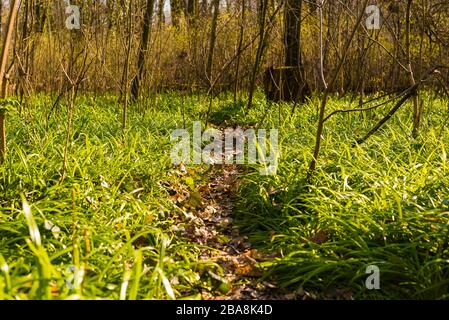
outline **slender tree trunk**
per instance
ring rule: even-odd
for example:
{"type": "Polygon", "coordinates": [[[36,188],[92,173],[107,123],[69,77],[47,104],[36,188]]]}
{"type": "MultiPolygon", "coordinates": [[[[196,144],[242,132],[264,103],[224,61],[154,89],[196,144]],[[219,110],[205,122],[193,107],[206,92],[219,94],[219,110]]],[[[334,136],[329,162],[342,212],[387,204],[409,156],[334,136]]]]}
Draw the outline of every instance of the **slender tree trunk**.
{"type": "Polygon", "coordinates": [[[210,87],[213,83],[212,78],[212,69],[213,59],[216,41],[216,33],[219,11],[219,7],[220,1],[218,0],[213,0],[214,10],[211,26],[211,31],[209,47],[208,60],[207,58],[206,72],[207,80],[209,84],[210,87]]]}
{"type": "MultiPolygon", "coordinates": [[[[199,5],[198,0],[187,0],[186,14],[187,20],[187,30],[189,41],[191,54],[189,58],[191,65],[197,65],[198,49],[198,7],[199,5]]],[[[195,72],[197,75],[198,73],[197,71],[190,74],[190,76],[186,79],[186,83],[192,84],[190,85],[192,92],[196,84],[195,72]]]]}
{"type": "Polygon", "coordinates": [[[131,92],[133,101],[138,99],[141,87],[141,83],[145,66],[147,52],[151,34],[152,20],[154,8],[154,0],[147,0],[146,9],[144,17],[144,23],[143,27],[142,36],[139,52],[137,66],[137,73],[133,80],[131,87],[131,92]]]}
{"type": "Polygon", "coordinates": [[[216,39],[216,32],[218,20],[220,0],[213,0],[213,8],[214,10],[211,25],[211,31],[209,47],[209,51],[206,68],[206,76],[209,88],[208,90],[209,100],[209,105],[208,109],[206,113],[206,117],[205,126],[207,127],[209,119],[210,112],[212,107],[213,98],[211,94],[213,90],[215,83],[212,77],[212,68],[216,39]]]}
{"type": "MultiPolygon", "coordinates": [[[[405,45],[407,63],[409,78],[410,85],[413,86],[416,84],[412,65],[411,50],[411,42],[410,38],[411,34],[411,11],[413,0],[408,0],[407,4],[406,15],[406,47],[405,45]]],[[[417,137],[419,130],[421,118],[421,108],[419,102],[419,96],[417,90],[416,93],[413,97],[413,127],[412,136],[417,137]]]]}
{"type": "MultiPolygon", "coordinates": [[[[6,67],[8,60],[9,50],[11,45],[13,33],[18,11],[19,0],[12,0],[10,7],[10,11],[8,21],[8,26],[6,35],[4,38],[1,54],[0,67],[0,88],[6,87],[5,78],[6,67]]],[[[6,110],[0,108],[0,164],[3,164],[6,154],[6,133],[5,114],[6,110]]],[[[1,98],[4,99],[7,91],[2,89],[2,94],[1,98]]]]}
{"type": "Polygon", "coordinates": [[[301,55],[301,18],[302,0],[287,0],[285,8],[285,52],[286,50],[285,63],[286,68],[285,71],[284,83],[280,85],[283,90],[283,99],[287,101],[295,101],[295,102],[304,100],[306,86],[303,75],[303,69],[301,55]]]}
{"type": "Polygon", "coordinates": [[[18,62],[19,75],[18,84],[16,88],[16,95],[19,96],[21,103],[23,100],[24,92],[28,81],[29,67],[29,42],[28,38],[29,28],[28,29],[29,21],[29,15],[32,3],[26,2],[22,5],[24,5],[22,26],[22,30],[21,39],[19,43],[19,49],[23,56],[22,55],[23,60],[21,62],[18,54],[17,56],[19,61],[18,62]]]}
{"type": "Polygon", "coordinates": [[[44,30],[45,25],[47,18],[47,9],[46,5],[45,0],[36,0],[35,2],[35,6],[34,10],[36,19],[35,20],[35,30],[38,32],[42,33],[44,30]]]}
{"type": "Polygon", "coordinates": [[[192,28],[196,21],[197,14],[198,10],[198,0],[187,0],[187,6],[186,10],[189,27],[190,28],[192,28]]]}
{"type": "MultiPolygon", "coordinates": [[[[321,103],[319,111],[319,118],[315,142],[314,154],[309,167],[309,171],[308,178],[311,178],[315,171],[318,159],[321,146],[321,142],[324,128],[324,121],[325,117],[326,107],[331,91],[335,84],[345,61],[347,57],[352,41],[361,23],[365,13],[365,9],[369,1],[370,0],[365,0],[364,4],[351,33],[342,52],[341,57],[342,57],[338,64],[337,68],[335,70],[332,78],[328,85],[324,84],[326,88],[321,103]]],[[[323,78],[323,82],[325,82],[324,77],[323,78]]],[[[321,3],[324,4],[323,0],[321,3]]]]}
{"type": "Polygon", "coordinates": [[[122,119],[122,128],[125,129],[126,127],[127,119],[128,97],[128,89],[129,67],[130,53],[132,41],[132,0],[129,1],[128,24],[128,40],[127,44],[124,71],[122,85],[122,91],[124,94],[124,101],[122,119]]]}
{"type": "Polygon", "coordinates": [[[171,21],[172,25],[176,28],[180,27],[179,26],[181,11],[181,7],[180,0],[170,0],[171,21]]]}
{"type": "Polygon", "coordinates": [[[209,0],[201,0],[200,8],[199,9],[202,15],[207,15],[208,11],[208,3],[207,1],[209,0]]]}
{"type": "Polygon", "coordinates": [[[159,0],[158,3],[158,10],[157,14],[158,18],[158,22],[159,26],[160,26],[165,23],[165,16],[164,12],[165,0],[159,0]]]}
{"type": "Polygon", "coordinates": [[[3,36],[3,21],[2,17],[3,13],[3,2],[4,1],[0,0],[0,40],[3,36]]]}
{"type": "Polygon", "coordinates": [[[254,93],[256,84],[256,80],[262,58],[265,45],[265,26],[268,4],[269,0],[260,0],[259,5],[259,9],[260,15],[259,19],[260,39],[257,50],[256,57],[251,76],[249,94],[247,109],[250,109],[252,106],[254,93]]]}
{"type": "Polygon", "coordinates": [[[243,43],[244,33],[245,14],[246,12],[246,2],[245,0],[241,0],[241,17],[240,26],[239,41],[237,51],[237,55],[236,68],[234,84],[234,94],[233,99],[234,103],[236,103],[239,80],[240,67],[241,57],[241,51],[243,43]]]}

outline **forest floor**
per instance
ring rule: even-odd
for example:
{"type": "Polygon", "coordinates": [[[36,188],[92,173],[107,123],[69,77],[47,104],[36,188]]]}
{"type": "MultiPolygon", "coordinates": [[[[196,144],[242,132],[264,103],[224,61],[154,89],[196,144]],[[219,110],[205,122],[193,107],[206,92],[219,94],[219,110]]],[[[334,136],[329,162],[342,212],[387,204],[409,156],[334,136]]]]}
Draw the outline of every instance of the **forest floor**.
{"type": "Polygon", "coordinates": [[[224,272],[222,276],[209,272],[209,274],[221,282],[220,290],[221,294],[215,294],[206,291],[201,295],[205,299],[274,299],[287,298],[287,295],[282,295],[276,283],[260,280],[264,273],[258,266],[260,262],[270,258],[262,254],[252,246],[247,237],[240,235],[238,227],[233,224],[233,218],[234,202],[236,198],[238,167],[234,165],[226,165],[210,169],[208,173],[208,182],[203,186],[198,188],[201,195],[201,208],[193,213],[195,221],[188,230],[188,238],[192,241],[201,245],[204,245],[212,249],[204,249],[201,255],[201,259],[214,261],[221,266],[224,272]]]}
{"type": "MultiPolygon", "coordinates": [[[[242,165],[212,165],[204,174],[204,183],[197,188],[200,197],[199,206],[192,211],[192,223],[186,230],[185,236],[191,241],[207,248],[201,251],[200,259],[207,261],[212,261],[220,265],[223,271],[221,276],[208,270],[209,275],[220,283],[218,290],[212,292],[208,291],[202,292],[202,299],[257,300],[269,300],[304,299],[312,298],[316,296],[303,290],[293,291],[280,288],[273,277],[265,280],[263,267],[259,264],[279,257],[279,253],[269,254],[260,251],[251,244],[247,237],[240,234],[239,227],[235,225],[233,215],[238,198],[239,178],[243,170],[242,165]]],[[[182,164],[179,171],[181,175],[187,171],[182,164]]],[[[220,128],[223,135],[226,128],[220,128]]],[[[231,150],[231,154],[235,156],[235,150],[231,150]]],[[[177,198],[175,193],[173,200],[177,198]]]]}
{"type": "MultiPolygon", "coordinates": [[[[212,261],[221,267],[222,271],[220,275],[209,270],[208,275],[219,283],[218,289],[214,291],[203,291],[201,295],[203,299],[242,299],[246,300],[257,299],[282,299],[295,298],[292,294],[282,293],[286,290],[281,290],[275,282],[263,280],[263,270],[259,267],[260,262],[270,260],[274,258],[263,254],[253,247],[246,236],[240,235],[238,226],[234,225],[233,215],[238,189],[238,176],[242,169],[240,165],[212,165],[202,175],[202,183],[196,188],[185,189],[171,187],[172,201],[191,210],[190,215],[191,222],[185,229],[184,236],[190,241],[203,247],[200,254],[199,258],[206,262],[212,261]],[[189,198],[197,199],[192,207],[192,201],[184,201],[189,198]]],[[[181,164],[177,173],[181,177],[187,174],[185,165],[181,164]]],[[[232,157],[235,155],[235,150],[231,150],[232,157]]],[[[224,134],[224,128],[219,130],[224,134]]]]}
{"type": "MultiPolygon", "coordinates": [[[[173,129],[190,128],[194,122],[203,119],[210,106],[208,96],[172,94],[160,94],[150,105],[130,107],[127,128],[123,130],[120,120],[121,109],[113,96],[79,96],[72,119],[63,104],[48,118],[53,98],[45,95],[30,98],[22,109],[11,108],[7,115],[8,150],[5,164],[0,169],[0,299],[386,299],[447,299],[449,290],[449,160],[449,124],[440,120],[448,118],[449,100],[421,92],[425,109],[420,136],[414,140],[411,135],[411,115],[406,105],[363,145],[354,145],[354,141],[372,128],[392,104],[387,104],[374,112],[339,114],[326,122],[319,162],[312,183],[306,179],[315,140],[318,96],[291,114],[292,106],[288,104],[267,104],[262,95],[257,93],[253,109],[246,113],[243,103],[234,103],[228,94],[213,99],[210,121],[217,128],[232,127],[278,129],[280,154],[277,175],[261,175],[257,164],[229,165],[188,164],[174,165],[170,156],[173,129]],[[381,290],[367,290],[367,267],[375,265],[380,269],[381,290]]],[[[328,111],[357,107],[357,101],[346,97],[331,97],[328,111]]]]}

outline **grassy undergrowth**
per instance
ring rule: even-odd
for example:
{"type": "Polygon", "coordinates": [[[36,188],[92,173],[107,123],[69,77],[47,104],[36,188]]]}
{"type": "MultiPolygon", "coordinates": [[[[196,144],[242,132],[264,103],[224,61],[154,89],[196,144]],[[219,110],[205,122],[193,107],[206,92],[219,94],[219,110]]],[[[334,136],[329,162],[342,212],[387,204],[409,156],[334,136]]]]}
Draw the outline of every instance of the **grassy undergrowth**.
{"type": "Polygon", "coordinates": [[[139,299],[145,298],[158,299],[193,297],[202,289],[208,289],[208,279],[203,278],[204,271],[218,268],[212,262],[198,260],[200,249],[177,235],[183,224],[189,223],[183,211],[171,201],[166,185],[176,185],[178,177],[174,173],[175,169],[170,160],[170,134],[172,129],[182,128],[184,122],[198,119],[198,113],[208,105],[197,97],[184,97],[187,117],[182,117],[181,98],[173,94],[157,97],[157,110],[148,105],[145,114],[137,110],[130,111],[127,131],[122,132],[120,121],[120,108],[113,97],[94,98],[88,97],[78,99],[75,108],[67,171],[63,180],[63,160],[67,118],[64,105],[46,123],[46,117],[52,104],[48,97],[36,97],[28,102],[29,106],[20,115],[17,109],[8,113],[8,154],[6,164],[0,168],[0,299],[81,298],[139,299]]]}
{"type": "MultiPolygon", "coordinates": [[[[269,274],[275,277],[282,286],[295,290],[300,289],[312,292],[319,297],[337,298],[346,295],[361,299],[380,298],[393,299],[449,298],[449,166],[447,155],[449,144],[449,128],[442,122],[448,111],[448,101],[424,95],[425,113],[421,136],[415,140],[411,138],[411,105],[407,105],[363,145],[351,147],[355,140],[370,129],[386,112],[387,108],[364,114],[353,113],[336,115],[327,122],[323,136],[321,156],[313,184],[306,182],[308,164],[312,155],[316,121],[316,100],[300,108],[290,120],[288,106],[281,107],[281,113],[273,112],[266,118],[265,127],[280,127],[281,158],[277,175],[268,178],[259,176],[256,172],[248,171],[242,177],[238,216],[240,225],[258,247],[278,254],[279,258],[265,264],[269,274]],[[380,290],[367,290],[365,285],[367,265],[377,265],[380,270],[380,290]]],[[[349,107],[351,102],[343,99],[331,101],[329,110],[349,107]]]]}
{"type": "MultiPolygon", "coordinates": [[[[46,96],[35,96],[22,111],[13,110],[8,113],[8,154],[6,163],[0,169],[0,299],[44,299],[83,298],[138,299],[197,298],[202,290],[213,290],[214,286],[206,271],[220,272],[220,266],[200,258],[202,248],[191,243],[182,236],[183,227],[189,223],[188,214],[173,201],[166,185],[184,184],[170,160],[170,134],[172,129],[188,127],[206,113],[210,103],[205,97],[176,94],[159,95],[145,106],[131,108],[126,131],[121,130],[120,120],[121,112],[113,97],[81,97],[77,100],[73,118],[73,128],[69,146],[67,172],[62,180],[67,116],[63,105],[46,121],[52,101],[46,96]]],[[[407,105],[364,145],[351,147],[352,142],[371,127],[386,109],[363,114],[338,114],[326,123],[321,156],[313,184],[306,183],[307,168],[312,152],[317,117],[316,100],[297,107],[294,116],[290,118],[291,104],[269,105],[258,95],[254,108],[246,115],[244,103],[232,104],[226,95],[215,99],[209,121],[217,125],[236,125],[279,129],[281,155],[277,176],[260,176],[256,168],[244,167],[240,180],[236,217],[241,229],[260,250],[277,254],[277,259],[264,263],[267,276],[274,277],[281,285],[292,290],[302,289],[314,292],[320,297],[328,297],[336,290],[345,290],[356,298],[447,298],[449,283],[449,185],[447,153],[449,145],[449,130],[442,121],[448,112],[448,102],[426,95],[422,134],[416,141],[410,137],[411,111],[407,105]],[[381,290],[370,291],[365,288],[365,268],[372,263],[380,268],[381,290]]],[[[189,166],[188,171],[196,183],[201,183],[204,166],[189,166]]],[[[347,107],[351,101],[334,99],[329,105],[330,110],[347,107]]]]}

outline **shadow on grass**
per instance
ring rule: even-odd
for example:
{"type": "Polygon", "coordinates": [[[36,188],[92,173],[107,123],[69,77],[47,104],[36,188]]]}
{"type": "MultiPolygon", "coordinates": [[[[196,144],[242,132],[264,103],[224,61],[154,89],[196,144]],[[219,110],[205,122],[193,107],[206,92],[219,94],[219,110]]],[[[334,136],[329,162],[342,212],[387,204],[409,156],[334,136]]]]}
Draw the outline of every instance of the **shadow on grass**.
{"type": "Polygon", "coordinates": [[[213,124],[217,126],[234,126],[242,123],[241,119],[245,119],[245,109],[246,103],[243,101],[237,101],[236,103],[232,102],[228,103],[219,109],[214,111],[210,113],[209,121],[213,124]]]}

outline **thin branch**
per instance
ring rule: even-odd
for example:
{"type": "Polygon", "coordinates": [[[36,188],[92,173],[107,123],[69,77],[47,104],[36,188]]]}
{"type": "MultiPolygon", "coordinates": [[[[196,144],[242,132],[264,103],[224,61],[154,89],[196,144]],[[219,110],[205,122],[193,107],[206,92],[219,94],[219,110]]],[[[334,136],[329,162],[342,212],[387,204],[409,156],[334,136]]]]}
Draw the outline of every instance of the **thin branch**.
{"type": "MultiPolygon", "coordinates": [[[[324,118],[323,122],[327,121],[330,118],[334,115],[340,113],[361,112],[372,110],[385,105],[389,103],[398,99],[404,95],[408,93],[408,89],[407,89],[402,92],[396,96],[388,100],[376,105],[364,108],[346,109],[336,110],[331,113],[326,117],[324,118]]],[[[363,105],[367,104],[371,102],[379,99],[385,96],[385,95],[382,96],[377,98],[366,102],[361,105],[363,105]]]]}
{"type": "Polygon", "coordinates": [[[387,115],[378,122],[363,138],[357,140],[357,144],[362,144],[377,131],[379,130],[381,126],[389,120],[399,109],[408,99],[414,96],[417,92],[418,88],[421,84],[423,82],[437,70],[443,66],[435,66],[428,71],[422,76],[420,80],[416,82],[413,86],[409,87],[406,91],[407,92],[397,104],[389,111],[387,115]]]}

